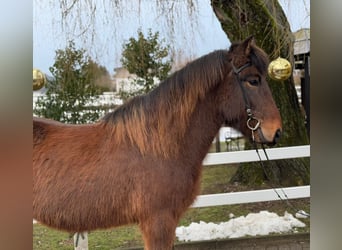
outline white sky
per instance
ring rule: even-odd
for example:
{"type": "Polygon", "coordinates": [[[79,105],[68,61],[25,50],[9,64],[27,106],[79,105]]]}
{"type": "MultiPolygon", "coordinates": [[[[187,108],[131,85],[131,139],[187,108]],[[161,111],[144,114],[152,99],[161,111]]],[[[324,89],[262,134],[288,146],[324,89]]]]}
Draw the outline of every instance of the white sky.
{"type": "MultiPolygon", "coordinates": [[[[81,35],[81,39],[74,39],[78,48],[85,48],[98,63],[106,67],[108,71],[112,74],[114,68],[120,66],[121,50],[123,43],[127,41],[129,37],[136,36],[138,28],[141,27],[145,32],[149,27],[153,32],[160,31],[160,38],[165,38],[166,44],[170,44],[186,58],[195,58],[217,49],[227,49],[230,43],[215,16],[210,4],[210,0],[199,0],[198,11],[199,23],[195,24],[188,19],[180,18],[183,16],[187,16],[185,8],[180,7],[175,28],[177,34],[174,40],[170,40],[164,18],[158,15],[154,5],[154,1],[147,1],[141,0],[141,6],[133,5],[139,1],[131,1],[122,16],[121,25],[117,25],[119,21],[105,18],[106,7],[101,7],[102,0],[97,7],[97,12],[95,20],[96,29],[101,31],[93,38],[86,33],[81,35]]],[[[60,18],[60,11],[58,2],[45,1],[35,0],[33,14],[33,67],[38,68],[45,73],[50,74],[49,67],[53,65],[56,50],[65,48],[69,37],[62,28],[60,18]]],[[[301,28],[310,28],[310,0],[279,0],[287,16],[291,26],[292,31],[296,31],[301,28]]],[[[89,17],[84,17],[83,24],[86,25],[89,21],[89,17]]],[[[72,22],[68,25],[72,28],[72,22]]]]}

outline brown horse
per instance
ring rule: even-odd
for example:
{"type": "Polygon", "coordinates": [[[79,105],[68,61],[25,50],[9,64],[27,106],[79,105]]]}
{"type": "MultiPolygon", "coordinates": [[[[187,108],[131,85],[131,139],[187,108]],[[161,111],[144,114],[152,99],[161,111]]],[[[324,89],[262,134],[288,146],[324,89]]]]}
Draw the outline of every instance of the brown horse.
{"type": "Polygon", "coordinates": [[[215,51],[192,62],[163,82],[149,94],[134,98],[107,115],[97,123],[88,125],[66,125],[58,122],[34,118],[33,123],[34,148],[33,153],[33,210],[34,218],[47,226],[72,232],[80,232],[134,223],[138,224],[142,232],[146,249],[154,250],[172,249],[176,226],[181,216],[194,201],[199,191],[202,162],[212,142],[220,127],[224,122],[258,143],[274,143],[280,135],[281,127],[281,118],[265,79],[268,62],[267,55],[254,44],[253,38],[249,38],[243,42],[235,44],[228,50],[215,51]]]}

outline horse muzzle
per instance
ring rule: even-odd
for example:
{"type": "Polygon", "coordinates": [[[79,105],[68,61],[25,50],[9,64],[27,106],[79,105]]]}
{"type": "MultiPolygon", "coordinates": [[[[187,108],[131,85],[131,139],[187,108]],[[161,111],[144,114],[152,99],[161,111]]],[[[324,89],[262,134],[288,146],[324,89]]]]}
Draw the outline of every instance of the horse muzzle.
{"type": "Polygon", "coordinates": [[[278,143],[281,137],[282,132],[281,128],[274,128],[270,129],[262,128],[260,120],[254,117],[250,116],[247,121],[247,126],[248,128],[251,132],[251,141],[255,143],[266,144],[270,146],[274,146],[277,142],[278,143]]]}
{"type": "Polygon", "coordinates": [[[281,137],[282,131],[280,128],[276,129],[272,136],[268,135],[267,137],[263,132],[261,127],[259,127],[256,131],[252,131],[252,141],[257,143],[264,144],[269,145],[267,146],[272,146],[276,145],[279,141],[281,137]]]}

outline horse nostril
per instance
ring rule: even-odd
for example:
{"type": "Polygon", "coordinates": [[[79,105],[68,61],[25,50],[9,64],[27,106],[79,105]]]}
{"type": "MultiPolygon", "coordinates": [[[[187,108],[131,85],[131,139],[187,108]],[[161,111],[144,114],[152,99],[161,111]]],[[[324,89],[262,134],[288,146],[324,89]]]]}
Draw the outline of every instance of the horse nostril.
{"type": "Polygon", "coordinates": [[[274,142],[276,143],[280,140],[281,134],[282,133],[280,129],[278,129],[275,134],[274,137],[274,142]]]}

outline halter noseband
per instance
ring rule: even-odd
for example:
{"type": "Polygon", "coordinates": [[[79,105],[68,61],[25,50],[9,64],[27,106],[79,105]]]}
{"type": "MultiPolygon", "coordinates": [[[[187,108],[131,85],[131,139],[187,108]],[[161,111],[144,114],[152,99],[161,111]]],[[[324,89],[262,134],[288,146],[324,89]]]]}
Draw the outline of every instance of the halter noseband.
{"type": "Polygon", "coordinates": [[[239,76],[239,73],[246,68],[251,66],[252,64],[249,62],[245,64],[238,68],[236,68],[231,62],[233,70],[233,71],[236,76],[239,83],[239,85],[242,91],[243,97],[244,98],[246,111],[248,118],[246,123],[247,127],[251,130],[252,134],[252,139],[254,143],[255,140],[254,135],[254,131],[255,131],[259,128],[260,124],[260,120],[259,120],[253,116],[249,100],[247,96],[247,94],[244,87],[243,88],[242,82],[239,76]],[[253,121],[257,123],[254,126],[252,123],[253,121]]]}

